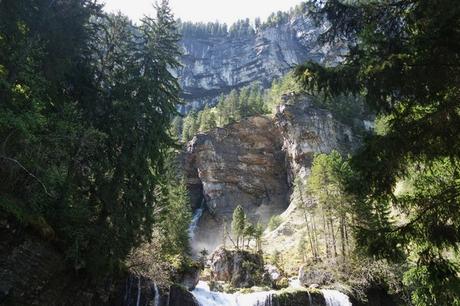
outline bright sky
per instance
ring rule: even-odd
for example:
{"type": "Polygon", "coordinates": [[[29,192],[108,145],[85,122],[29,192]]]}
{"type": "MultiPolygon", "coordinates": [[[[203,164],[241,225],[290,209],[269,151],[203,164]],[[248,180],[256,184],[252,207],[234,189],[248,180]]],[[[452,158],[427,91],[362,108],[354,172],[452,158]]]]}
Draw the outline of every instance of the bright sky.
{"type": "MultiPolygon", "coordinates": [[[[176,18],[180,18],[184,21],[201,21],[205,22],[218,20],[230,24],[239,19],[249,18],[252,20],[259,16],[263,21],[273,12],[282,11],[286,11],[303,1],[299,0],[169,0],[171,7],[176,18]]],[[[132,20],[137,21],[145,14],[149,15],[153,15],[153,8],[152,4],[156,0],[102,0],[106,5],[106,11],[113,12],[120,11],[131,18],[132,20]]]]}

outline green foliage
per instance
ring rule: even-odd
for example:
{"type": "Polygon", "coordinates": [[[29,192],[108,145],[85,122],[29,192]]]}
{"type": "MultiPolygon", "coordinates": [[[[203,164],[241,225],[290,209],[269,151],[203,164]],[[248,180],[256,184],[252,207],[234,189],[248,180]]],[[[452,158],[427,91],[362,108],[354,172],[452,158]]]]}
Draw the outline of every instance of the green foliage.
{"type": "MultiPolygon", "coordinates": [[[[233,213],[233,216],[231,225],[234,236],[235,234],[237,247],[238,249],[240,245],[240,237],[244,236],[244,232],[246,225],[246,216],[243,209],[241,205],[238,205],[235,209],[233,213]]],[[[243,243],[244,245],[244,241],[243,239],[243,243]]]]}
{"type": "Polygon", "coordinates": [[[166,204],[164,208],[159,214],[159,222],[157,227],[161,229],[162,245],[161,252],[167,256],[178,254],[187,254],[190,252],[189,239],[189,226],[192,216],[192,212],[189,203],[188,191],[184,179],[177,178],[174,172],[175,164],[166,176],[169,179],[165,183],[167,189],[167,193],[164,196],[163,200],[166,204]]]}
{"type": "Polygon", "coordinates": [[[207,106],[201,111],[191,113],[184,117],[181,138],[184,142],[190,140],[193,136],[199,132],[205,132],[237,121],[243,118],[255,115],[267,113],[267,109],[264,103],[264,91],[257,82],[250,86],[244,87],[239,90],[233,90],[227,95],[220,96],[216,106],[211,108],[207,106]]]}
{"type": "Polygon", "coordinates": [[[359,224],[356,228],[356,238],[361,250],[373,256],[406,261],[413,267],[405,274],[405,282],[414,289],[412,302],[417,305],[460,305],[460,267],[455,263],[460,239],[460,207],[459,203],[460,177],[459,170],[460,156],[459,65],[460,49],[455,42],[460,40],[460,8],[449,0],[437,1],[418,0],[398,1],[356,1],[344,2],[332,0],[316,8],[318,21],[327,16],[332,26],[321,38],[326,42],[348,41],[349,52],[342,63],[334,67],[325,67],[311,62],[298,67],[297,74],[307,89],[322,92],[329,96],[350,95],[362,95],[366,103],[384,122],[376,135],[368,137],[363,148],[353,158],[351,163],[354,174],[348,178],[348,189],[354,196],[353,212],[359,224]],[[398,195],[394,192],[398,183],[408,179],[413,180],[413,188],[408,192],[398,195]],[[392,214],[394,210],[404,213],[404,218],[396,220],[392,214]]]}
{"type": "Polygon", "coordinates": [[[55,239],[74,269],[85,269],[95,274],[117,269],[133,248],[150,239],[158,211],[169,203],[162,201],[164,195],[179,199],[182,191],[175,191],[167,187],[163,179],[165,158],[169,149],[173,144],[168,128],[179,101],[179,85],[170,71],[179,66],[177,59],[179,55],[177,30],[166,1],[160,2],[155,19],[145,17],[140,26],[134,26],[125,16],[106,16],[93,1],[34,1],[33,5],[23,0],[0,2],[0,112],[0,136],[2,140],[0,156],[1,197],[0,214],[17,219],[39,231],[49,239],[55,239]],[[20,203],[15,209],[10,203],[20,203]]]}
{"type": "Polygon", "coordinates": [[[267,226],[270,231],[272,231],[278,228],[281,224],[283,222],[283,218],[281,216],[277,215],[273,215],[269,220],[269,221],[267,226]]]}
{"type": "Polygon", "coordinates": [[[293,93],[304,93],[304,90],[299,82],[295,78],[292,72],[290,72],[283,77],[279,79],[275,79],[272,83],[270,88],[267,93],[266,98],[266,103],[271,112],[274,113],[276,107],[283,102],[282,96],[286,94],[293,93]]]}
{"type": "Polygon", "coordinates": [[[280,289],[286,288],[289,287],[289,280],[285,277],[284,277],[280,278],[280,279],[276,281],[275,288],[279,290],[280,289]]]}
{"type": "MultiPolygon", "coordinates": [[[[200,111],[191,113],[183,118],[182,132],[180,133],[182,141],[188,141],[197,133],[209,131],[217,127],[221,127],[238,121],[244,118],[256,115],[273,114],[276,112],[276,107],[285,102],[284,95],[307,94],[292,72],[290,72],[283,77],[273,81],[270,88],[264,89],[257,82],[249,86],[244,87],[238,90],[235,89],[226,95],[222,94],[218,99],[216,106],[210,107],[206,105],[204,109],[200,111]]],[[[367,118],[369,113],[364,106],[361,98],[353,96],[327,97],[321,94],[315,96],[311,96],[312,103],[318,107],[328,110],[340,121],[355,128],[355,120],[367,118]]],[[[177,134],[178,136],[180,123],[175,123],[177,134]]],[[[291,99],[289,103],[295,103],[296,99],[291,99]]]]}

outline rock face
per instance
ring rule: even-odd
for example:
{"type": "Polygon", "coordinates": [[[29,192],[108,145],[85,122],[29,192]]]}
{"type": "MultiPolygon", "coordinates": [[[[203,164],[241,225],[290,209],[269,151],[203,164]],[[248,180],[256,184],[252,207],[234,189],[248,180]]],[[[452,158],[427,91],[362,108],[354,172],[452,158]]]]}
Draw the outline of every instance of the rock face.
{"type": "MultiPolygon", "coordinates": [[[[207,209],[200,220],[194,241],[193,246],[198,251],[204,248],[212,250],[221,243],[224,229],[224,223],[228,224],[229,231],[233,211],[237,205],[242,205],[246,213],[252,222],[266,222],[271,215],[280,213],[286,209],[288,202],[288,188],[284,153],[281,149],[282,143],[280,134],[271,119],[263,116],[255,116],[223,128],[219,128],[208,134],[198,134],[189,144],[184,159],[184,167],[186,171],[187,182],[192,194],[200,191],[205,200],[207,209]]],[[[200,196],[195,195],[191,197],[199,200],[200,196]]],[[[198,207],[200,200],[193,206],[198,207]]]]}
{"type": "Polygon", "coordinates": [[[315,154],[320,153],[329,153],[334,150],[344,153],[350,152],[357,147],[359,141],[352,132],[352,128],[334,119],[332,113],[314,106],[311,102],[311,97],[304,95],[295,95],[293,94],[284,96],[286,103],[280,105],[277,109],[275,116],[275,123],[281,133],[283,141],[283,150],[286,154],[289,168],[288,170],[289,182],[292,184],[294,177],[299,176],[304,179],[308,174],[315,154]]]}
{"type": "Polygon", "coordinates": [[[248,288],[259,284],[262,279],[262,275],[264,271],[263,259],[261,255],[255,254],[245,251],[227,250],[223,248],[218,248],[211,256],[211,265],[212,279],[215,281],[223,281],[231,283],[234,287],[241,288],[248,288]]]}
{"type": "Polygon", "coordinates": [[[282,76],[294,66],[307,60],[313,60],[318,62],[335,61],[338,53],[337,48],[322,47],[318,44],[317,39],[322,30],[314,25],[313,20],[307,15],[293,14],[282,22],[268,26],[259,28],[254,32],[235,35],[231,33],[213,34],[201,34],[185,33],[181,42],[184,54],[182,58],[183,67],[178,71],[178,76],[185,94],[186,104],[183,108],[183,112],[193,109],[201,109],[205,103],[213,103],[220,94],[228,92],[233,89],[242,87],[256,81],[267,87],[274,79],[282,76]]]}
{"type": "MultiPolygon", "coordinates": [[[[262,116],[251,117],[225,127],[216,129],[208,133],[196,135],[188,145],[187,150],[183,157],[183,166],[194,209],[200,206],[203,199],[206,209],[198,224],[192,245],[196,252],[204,248],[211,250],[221,244],[226,225],[228,233],[233,211],[237,205],[242,205],[252,222],[266,223],[271,216],[285,212],[289,205],[290,190],[294,177],[298,175],[308,176],[314,154],[319,153],[328,153],[335,149],[345,153],[353,149],[358,140],[353,134],[350,128],[334,119],[330,113],[312,105],[310,96],[287,96],[284,104],[280,106],[274,118],[262,116]]],[[[274,245],[278,244],[277,238],[282,239],[296,234],[296,223],[285,223],[276,230],[281,234],[268,240],[274,245]]],[[[296,211],[294,206],[286,211],[296,211]]],[[[304,224],[302,219],[298,224],[304,224]]]]}

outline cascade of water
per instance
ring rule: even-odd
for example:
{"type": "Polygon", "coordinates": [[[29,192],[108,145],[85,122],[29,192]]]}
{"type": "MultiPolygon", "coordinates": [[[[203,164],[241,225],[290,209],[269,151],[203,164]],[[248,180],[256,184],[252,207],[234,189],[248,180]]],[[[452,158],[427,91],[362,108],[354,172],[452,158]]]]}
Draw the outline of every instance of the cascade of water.
{"type": "Polygon", "coordinates": [[[159,306],[160,304],[160,295],[158,287],[156,283],[154,283],[154,306],[159,306]]]}
{"type": "Polygon", "coordinates": [[[142,278],[138,277],[138,284],[137,299],[136,306],[139,306],[140,302],[141,294],[141,279],[142,278]]]}
{"type": "Polygon", "coordinates": [[[126,282],[125,294],[124,301],[124,302],[127,306],[129,303],[131,293],[132,283],[132,277],[130,274],[126,282]]]}
{"type": "Polygon", "coordinates": [[[204,197],[203,199],[200,208],[197,209],[193,215],[192,218],[189,228],[189,233],[190,239],[193,239],[195,232],[196,229],[198,225],[198,223],[202,215],[204,210],[205,202],[204,197]]]}
{"type": "Polygon", "coordinates": [[[307,289],[307,292],[309,300],[309,306],[313,306],[312,298],[310,293],[307,289]]]}
{"type": "Polygon", "coordinates": [[[200,281],[197,286],[192,292],[192,293],[197,300],[201,306],[270,306],[271,304],[273,291],[257,292],[246,294],[237,293],[233,294],[230,294],[218,292],[214,292],[210,290],[206,282],[200,281]]]}
{"type": "Polygon", "coordinates": [[[352,306],[352,304],[349,300],[348,296],[336,290],[331,290],[323,289],[321,290],[325,299],[326,305],[327,306],[352,306]]]}

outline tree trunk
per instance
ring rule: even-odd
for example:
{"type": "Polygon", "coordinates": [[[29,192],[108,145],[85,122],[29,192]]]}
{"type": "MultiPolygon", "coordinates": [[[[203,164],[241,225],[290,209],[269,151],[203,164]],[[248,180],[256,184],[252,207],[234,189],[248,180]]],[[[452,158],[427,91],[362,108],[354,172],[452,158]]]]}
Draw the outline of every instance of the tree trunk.
{"type": "Polygon", "coordinates": [[[334,257],[337,257],[338,253],[337,255],[336,240],[334,229],[333,220],[331,216],[329,218],[329,223],[330,229],[332,240],[332,244],[334,253],[334,257]]]}
{"type": "Polygon", "coordinates": [[[326,256],[327,258],[331,257],[330,250],[329,240],[327,227],[326,218],[324,214],[324,212],[322,212],[323,226],[323,231],[325,244],[326,250],[326,256]]]}

